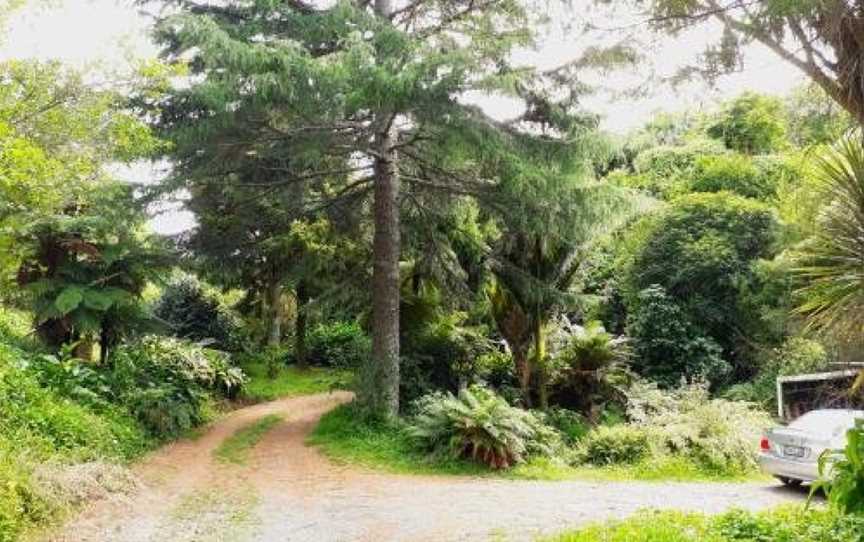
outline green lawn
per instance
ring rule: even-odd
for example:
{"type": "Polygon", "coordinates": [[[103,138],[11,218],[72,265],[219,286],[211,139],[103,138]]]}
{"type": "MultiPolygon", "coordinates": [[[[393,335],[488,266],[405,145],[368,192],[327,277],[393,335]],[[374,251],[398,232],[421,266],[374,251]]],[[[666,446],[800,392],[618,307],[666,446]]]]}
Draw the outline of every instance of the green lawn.
{"type": "Polygon", "coordinates": [[[249,379],[241,394],[241,400],[251,402],[264,402],[286,397],[319,393],[330,391],[334,389],[344,389],[350,386],[353,376],[351,371],[314,367],[303,370],[292,367],[282,368],[274,378],[268,376],[266,366],[262,363],[249,363],[242,366],[249,379]]]}
{"type": "Polygon", "coordinates": [[[671,459],[661,462],[655,461],[625,466],[595,467],[573,467],[546,459],[537,459],[506,471],[493,471],[472,462],[450,459],[431,460],[428,455],[415,447],[403,427],[397,424],[389,425],[378,422],[365,422],[356,416],[350,405],[343,405],[324,415],[319,424],[307,440],[308,444],[317,445],[333,460],[397,473],[416,474],[493,476],[513,479],[558,481],[576,479],[593,480],[692,481],[741,481],[767,478],[757,473],[737,476],[721,475],[700,470],[691,462],[681,459],[671,459]]]}
{"type": "Polygon", "coordinates": [[[224,463],[242,464],[245,463],[249,452],[264,436],[269,431],[283,420],[283,416],[272,414],[263,417],[249,425],[240,429],[224,441],[213,451],[213,455],[220,461],[224,463]]]}

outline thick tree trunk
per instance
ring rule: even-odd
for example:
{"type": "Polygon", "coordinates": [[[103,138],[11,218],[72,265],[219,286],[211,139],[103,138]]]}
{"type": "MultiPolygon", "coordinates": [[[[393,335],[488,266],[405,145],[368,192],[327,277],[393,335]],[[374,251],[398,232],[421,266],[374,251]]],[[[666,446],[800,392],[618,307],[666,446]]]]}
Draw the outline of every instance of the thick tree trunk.
{"type": "Polygon", "coordinates": [[[399,408],[399,269],[400,241],[398,201],[399,181],[396,170],[395,152],[392,148],[393,140],[392,127],[388,126],[379,136],[378,146],[379,156],[375,159],[374,216],[375,227],[373,249],[373,339],[372,364],[368,391],[371,395],[367,402],[374,411],[388,417],[397,416],[399,408]]]}
{"type": "MultiPolygon", "coordinates": [[[[387,417],[395,417],[399,410],[399,304],[400,300],[399,281],[400,227],[398,201],[399,181],[396,163],[394,112],[380,112],[376,119],[374,171],[374,219],[372,305],[373,344],[371,365],[367,371],[367,379],[360,398],[374,413],[387,417]]],[[[375,0],[375,14],[387,19],[392,12],[391,0],[375,0]]]]}
{"type": "Polygon", "coordinates": [[[281,344],[283,312],[283,306],[281,298],[282,290],[278,280],[273,279],[268,287],[268,293],[269,315],[270,321],[267,342],[268,347],[277,347],[281,344]]]}
{"type": "Polygon", "coordinates": [[[308,297],[305,286],[302,280],[299,281],[295,291],[296,299],[295,338],[295,354],[296,362],[299,368],[304,369],[308,367],[306,340],[307,319],[306,308],[308,297]]]}

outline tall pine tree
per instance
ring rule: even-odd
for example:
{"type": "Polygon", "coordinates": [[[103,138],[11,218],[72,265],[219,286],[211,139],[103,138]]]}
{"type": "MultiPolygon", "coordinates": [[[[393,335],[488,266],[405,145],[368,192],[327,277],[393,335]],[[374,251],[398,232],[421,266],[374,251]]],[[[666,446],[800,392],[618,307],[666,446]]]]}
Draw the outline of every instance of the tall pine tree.
{"type": "Polygon", "coordinates": [[[263,180],[259,197],[266,198],[273,184],[317,184],[321,208],[354,202],[370,212],[374,226],[372,300],[373,354],[359,398],[372,411],[389,417],[398,412],[400,207],[420,192],[442,196],[456,194],[496,199],[496,184],[517,178],[498,179],[497,161],[514,162],[514,146],[497,144],[522,130],[522,138],[542,140],[548,145],[566,147],[572,97],[565,92],[565,106],[550,107],[546,85],[530,69],[514,68],[509,61],[512,48],[531,44],[531,14],[519,0],[418,0],[411,2],[341,0],[334,4],[288,0],[282,2],[232,1],[217,5],[181,0],[177,12],[161,20],[156,31],[167,60],[186,63],[192,73],[159,107],[161,128],[190,143],[186,150],[205,162],[218,163],[223,153],[233,149],[263,163],[280,163],[274,177],[263,180]],[[507,125],[496,123],[459,101],[469,91],[496,92],[524,98],[528,104],[526,115],[507,125]],[[552,137],[532,128],[542,124],[554,127],[552,137]],[[502,138],[472,137],[493,132],[504,134],[502,138]],[[226,127],[237,128],[235,135],[227,135],[226,127]],[[218,141],[207,135],[220,132],[218,141]]]}

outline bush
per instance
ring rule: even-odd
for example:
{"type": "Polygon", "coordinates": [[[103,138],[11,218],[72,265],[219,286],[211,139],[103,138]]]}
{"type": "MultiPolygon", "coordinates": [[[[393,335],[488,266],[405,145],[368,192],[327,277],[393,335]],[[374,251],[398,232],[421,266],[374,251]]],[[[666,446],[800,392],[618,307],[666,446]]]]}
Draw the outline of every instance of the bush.
{"type": "Polygon", "coordinates": [[[629,381],[631,375],[627,365],[630,355],[627,339],[608,334],[600,322],[588,322],[584,327],[572,325],[563,318],[554,332],[550,334],[550,359],[548,363],[548,375],[552,399],[554,403],[574,409],[593,417],[596,411],[608,402],[621,400],[621,390],[629,381]]]}
{"type": "Polygon", "coordinates": [[[864,514],[864,420],[858,419],[853,428],[848,430],[846,434],[846,447],[842,450],[826,451],[819,459],[819,472],[821,480],[815,484],[810,494],[821,487],[826,491],[829,503],[843,514],[864,514]]]}
{"type": "Polygon", "coordinates": [[[60,511],[56,498],[42,489],[34,478],[33,471],[37,464],[48,462],[65,463],[96,460],[123,461],[141,454],[153,444],[139,423],[120,406],[108,404],[93,405],[72,400],[66,393],[41,385],[38,378],[41,354],[18,348],[27,342],[3,337],[0,341],[0,542],[18,540],[21,533],[33,525],[44,524],[56,517],[60,511]]]}
{"type": "Polygon", "coordinates": [[[528,456],[540,456],[551,457],[560,444],[560,436],[530,412],[509,405],[505,400],[486,388],[475,386],[462,390],[457,397],[449,393],[434,393],[419,400],[418,413],[411,424],[410,433],[422,446],[434,455],[469,459],[483,463],[494,469],[506,468],[525,461],[528,456]]]}
{"type": "Polygon", "coordinates": [[[631,340],[633,351],[632,368],[641,375],[656,381],[666,387],[673,387],[683,380],[704,379],[710,381],[722,380],[732,369],[721,356],[723,349],[712,339],[705,336],[688,319],[685,313],[666,293],[660,286],[653,286],[640,292],[635,302],[631,304],[631,312],[628,317],[627,332],[631,340]]]}
{"type": "Polygon", "coordinates": [[[727,103],[714,124],[708,127],[707,132],[710,136],[723,141],[727,148],[748,154],[762,154],[774,152],[783,148],[787,144],[782,101],[776,98],[751,92],[746,92],[727,103]]]}
{"type": "Polygon", "coordinates": [[[192,341],[206,343],[210,346],[228,351],[237,351],[243,349],[245,342],[240,321],[214,294],[207,292],[202,284],[193,276],[185,275],[176,278],[167,285],[153,308],[154,315],[168,325],[172,335],[192,341]]]}
{"type": "Polygon", "coordinates": [[[694,192],[717,192],[728,191],[746,197],[762,200],[768,200],[776,194],[777,187],[770,176],[762,174],[751,158],[741,155],[732,154],[728,155],[704,156],[696,160],[693,176],[689,184],[689,189],[694,192]]]}
{"type": "Polygon", "coordinates": [[[565,442],[570,445],[577,443],[590,431],[590,425],[582,415],[571,410],[552,407],[543,414],[543,420],[550,426],[558,431],[562,436],[565,442]]]}
{"type": "MultiPolygon", "coordinates": [[[[317,325],[307,336],[307,362],[313,365],[340,368],[355,368],[361,366],[371,354],[371,340],[357,322],[331,322],[317,325]]],[[[288,361],[294,361],[292,355],[288,361]]]]}
{"type": "Polygon", "coordinates": [[[245,377],[239,368],[231,366],[225,354],[205,349],[180,340],[150,336],[115,349],[111,357],[113,393],[118,401],[128,407],[154,436],[161,438],[174,437],[202,423],[207,419],[209,392],[217,392],[232,396],[237,393],[245,381],[245,377]]]}
{"type": "Polygon", "coordinates": [[[636,382],[628,391],[628,415],[631,424],[648,432],[653,440],[652,452],[656,454],[684,457],[692,461],[704,471],[713,473],[734,475],[754,472],[757,468],[754,445],[762,431],[771,424],[771,419],[763,412],[756,409],[752,404],[711,398],[704,384],[690,384],[671,391],[660,390],[656,385],[644,382],[636,382]]]}
{"type": "MultiPolygon", "coordinates": [[[[710,342],[719,346],[732,371],[730,380],[749,378],[753,374],[754,352],[746,346],[765,334],[766,323],[741,303],[741,290],[758,293],[758,282],[753,268],[757,261],[774,257],[780,227],[773,210],[762,203],[728,193],[702,194],[681,197],[642,224],[643,230],[624,269],[627,304],[630,313],[642,311],[636,318],[642,329],[633,329],[633,320],[627,334],[634,338],[634,347],[650,348],[651,357],[637,362],[665,381],[681,377],[681,372],[661,376],[652,367],[656,363],[665,364],[663,349],[664,342],[674,349],[671,367],[687,367],[686,352],[693,349],[701,355],[694,360],[710,368],[720,353],[710,342]],[[671,305],[660,324],[651,323],[651,309],[645,307],[645,303],[665,304],[667,300],[671,305]],[[644,291],[660,287],[644,300],[644,291]],[[667,323],[673,324],[677,329],[665,329],[667,323]],[[661,291],[666,300],[657,297],[661,291]],[[692,338],[698,343],[688,345],[692,338]]],[[[690,373],[707,373],[703,368],[690,373]]]]}
{"type": "Polygon", "coordinates": [[[427,393],[441,390],[455,392],[461,387],[478,379],[480,370],[478,363],[479,357],[491,351],[485,327],[468,325],[469,316],[466,312],[449,310],[439,288],[428,282],[421,280],[418,288],[403,288],[400,309],[400,332],[401,363],[400,402],[409,404],[427,393]]]}
{"type": "Polygon", "coordinates": [[[650,436],[643,428],[627,425],[617,425],[613,426],[600,426],[586,435],[582,441],[577,455],[583,462],[599,466],[606,465],[636,463],[648,456],[650,452],[650,436]]]}

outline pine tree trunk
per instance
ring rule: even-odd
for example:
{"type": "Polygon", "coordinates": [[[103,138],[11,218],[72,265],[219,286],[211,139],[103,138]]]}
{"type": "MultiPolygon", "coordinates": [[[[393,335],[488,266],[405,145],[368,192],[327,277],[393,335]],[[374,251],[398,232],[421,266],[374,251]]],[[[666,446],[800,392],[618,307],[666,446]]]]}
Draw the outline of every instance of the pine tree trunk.
{"type": "Polygon", "coordinates": [[[276,278],[272,280],[268,287],[268,301],[270,310],[269,312],[270,322],[267,343],[268,347],[278,347],[281,343],[282,332],[283,308],[281,298],[281,286],[276,278]]]}
{"type": "MultiPolygon", "coordinates": [[[[399,281],[400,227],[398,202],[399,182],[396,161],[394,118],[393,112],[380,112],[376,119],[374,174],[374,218],[372,308],[373,340],[371,365],[367,371],[366,389],[361,390],[361,401],[375,413],[387,417],[395,417],[399,410],[399,304],[400,300],[399,281]]],[[[392,12],[391,0],[375,0],[375,14],[387,19],[392,12]]]]}
{"type": "Polygon", "coordinates": [[[398,198],[399,182],[395,165],[395,152],[392,148],[393,137],[392,128],[388,127],[385,132],[381,133],[378,147],[380,156],[375,160],[374,215],[375,230],[373,248],[373,338],[372,365],[369,384],[371,396],[367,402],[374,411],[387,417],[398,415],[399,363],[399,268],[400,240],[398,198]]]}
{"type": "Polygon", "coordinates": [[[308,295],[303,281],[299,281],[295,291],[296,297],[295,341],[295,355],[297,366],[302,369],[308,368],[306,341],[307,318],[306,307],[308,300],[308,295]]]}

